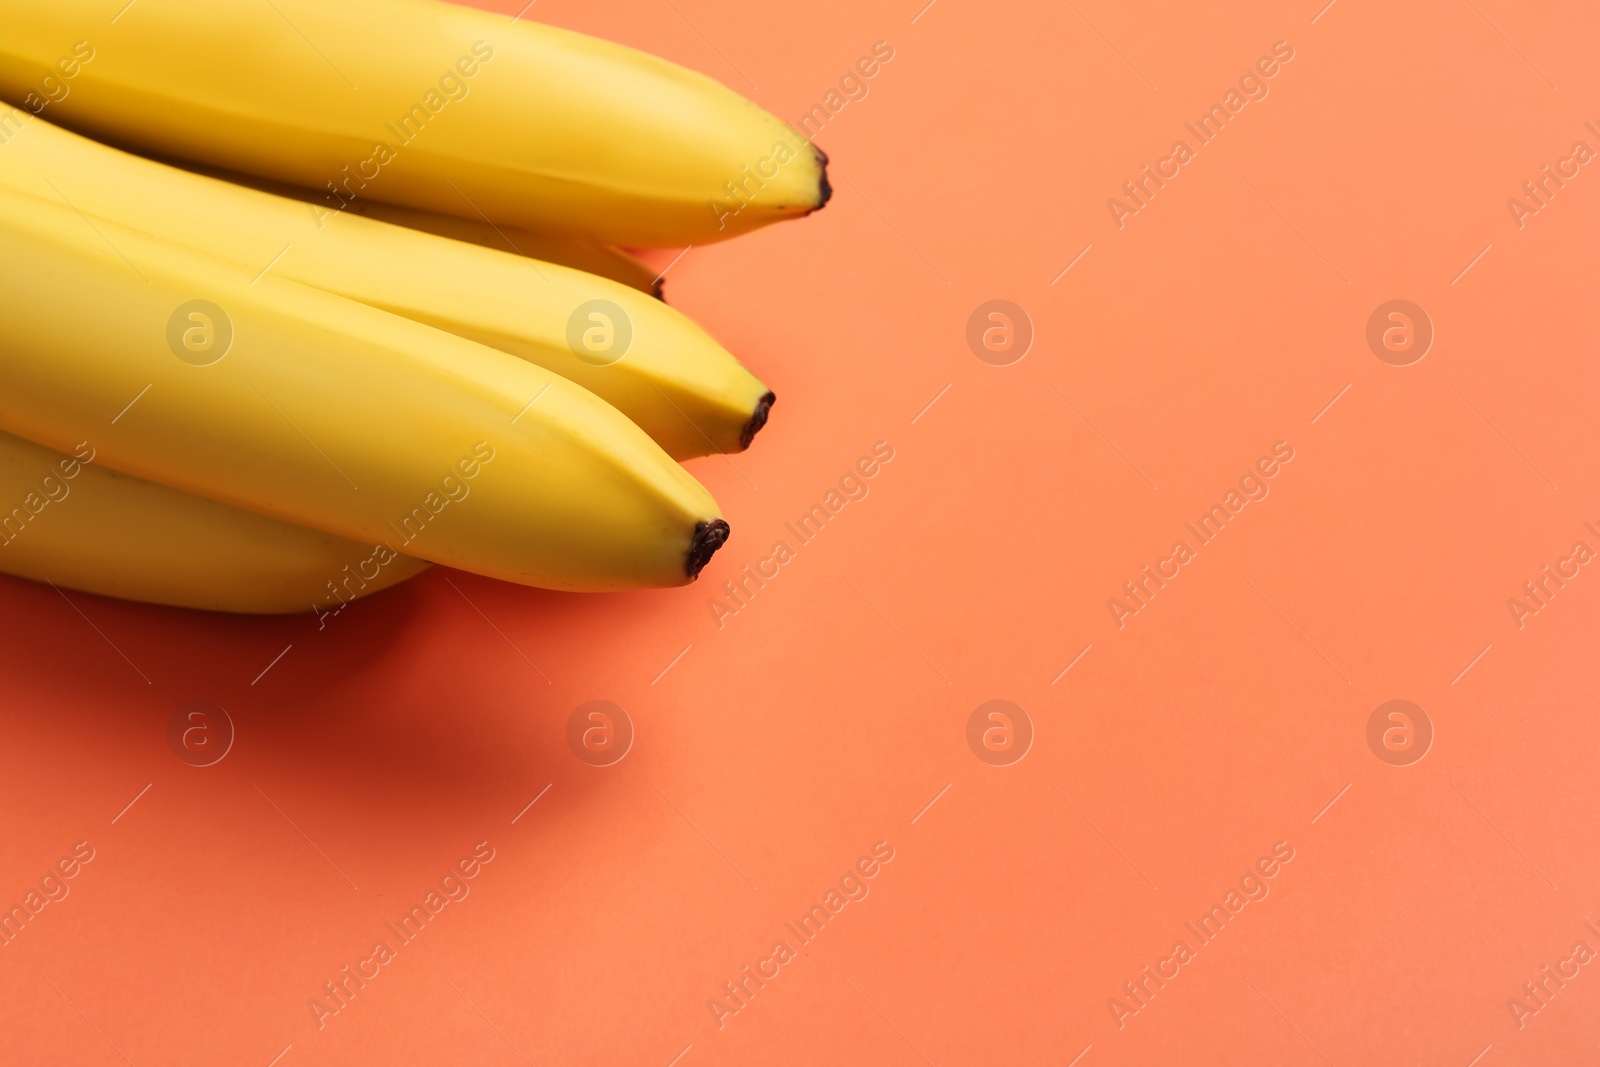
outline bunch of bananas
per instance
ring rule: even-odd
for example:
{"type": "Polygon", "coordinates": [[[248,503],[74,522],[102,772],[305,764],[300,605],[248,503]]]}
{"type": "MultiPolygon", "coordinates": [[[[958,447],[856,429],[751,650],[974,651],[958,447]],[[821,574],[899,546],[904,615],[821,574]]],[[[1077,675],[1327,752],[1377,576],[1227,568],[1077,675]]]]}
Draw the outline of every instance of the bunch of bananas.
{"type": "Polygon", "coordinates": [[[524,585],[576,591],[668,586],[690,582],[729,534],[715,501],[677,460],[744,449],[764,423],[774,394],[705,332],[661,301],[657,277],[623,249],[704,244],[818,209],[829,198],[825,157],[789,126],[715,82],[651,56],[582,35],[430,0],[0,0],[0,152],[0,284],[9,297],[0,321],[0,571],[128,599],[237,612],[300,612],[370,594],[437,562],[524,585]]]}

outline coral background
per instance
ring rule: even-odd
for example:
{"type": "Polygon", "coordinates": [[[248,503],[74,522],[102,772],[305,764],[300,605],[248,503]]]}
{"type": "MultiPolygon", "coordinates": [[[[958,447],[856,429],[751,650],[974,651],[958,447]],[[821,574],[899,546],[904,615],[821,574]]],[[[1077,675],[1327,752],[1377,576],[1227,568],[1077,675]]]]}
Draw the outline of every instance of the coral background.
{"type": "Polygon", "coordinates": [[[909,3],[543,0],[525,16],[622,41],[704,72],[795,121],[881,40],[895,56],[820,132],[837,194],[825,212],[672,262],[666,291],[776,388],[774,419],[748,454],[692,463],[729,515],[735,536],[693,588],[638,595],[574,597],[437,570],[329,620],[228,618],[126,604],[0,578],[4,740],[0,748],[0,901],[18,900],[79,840],[95,855],[0,957],[7,1062],[94,1064],[1051,1064],[1592,1064],[1600,967],[1586,966],[1522,1025],[1506,1003],[1600,924],[1599,568],[1589,564],[1521,628],[1506,603],[1600,524],[1595,243],[1600,179],[1588,165],[1520,229],[1506,202],[1600,123],[1600,10],[1580,3],[1243,1],[1224,5],[909,3]],[[1106,605],[1279,440],[1295,450],[1269,488],[1120,628],[1106,605]],[[308,1004],[481,840],[494,850],[469,887],[320,1029],[308,1004]],[[1295,58],[1120,229],[1107,204],[1279,40],[1295,58]],[[869,486],[720,628],[709,602],[881,440],[895,451],[869,486]],[[1295,858],[1136,1015],[1107,1006],[1280,841],[1295,858]],[[224,707],[237,733],[220,763],[189,767],[168,748],[168,720],[191,699],[224,707]],[[995,298],[1023,307],[1036,334],[1024,359],[997,367],[968,350],[968,317],[995,298]],[[1421,361],[1391,366],[1367,347],[1368,316],[1395,298],[1424,308],[1436,335],[1421,361]],[[619,763],[592,767],[567,742],[573,709],[598,698],[622,707],[635,736],[619,763]],[[999,698],[1023,708],[1033,739],[1020,761],[994,766],[967,744],[973,709],[999,698]],[[1396,766],[1367,743],[1373,710],[1397,698],[1420,706],[1434,734],[1421,760],[1396,766]],[[785,930],[881,841],[894,855],[808,947],[785,930]],[[707,1005],[782,938],[799,954],[733,1015],[707,1005]]]}

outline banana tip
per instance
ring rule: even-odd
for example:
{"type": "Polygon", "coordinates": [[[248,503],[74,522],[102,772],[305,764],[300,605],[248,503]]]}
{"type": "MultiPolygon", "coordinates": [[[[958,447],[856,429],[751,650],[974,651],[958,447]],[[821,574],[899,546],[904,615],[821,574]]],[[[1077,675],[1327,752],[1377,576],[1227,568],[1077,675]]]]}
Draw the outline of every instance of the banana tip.
{"type": "Polygon", "coordinates": [[[686,559],[686,574],[692,582],[716,552],[727,540],[730,534],[730,527],[726,521],[719,519],[697,523],[686,559]]]}
{"type": "Polygon", "coordinates": [[[740,446],[741,450],[747,449],[751,444],[755,436],[767,423],[771,407],[775,401],[775,394],[769,391],[761,397],[751,417],[741,430],[740,439],[740,446]]]}
{"type": "Polygon", "coordinates": [[[819,171],[818,186],[818,200],[815,206],[806,214],[822,209],[829,201],[833,194],[833,188],[828,178],[827,171],[829,160],[827,154],[813,144],[812,149],[816,157],[819,171]]]}

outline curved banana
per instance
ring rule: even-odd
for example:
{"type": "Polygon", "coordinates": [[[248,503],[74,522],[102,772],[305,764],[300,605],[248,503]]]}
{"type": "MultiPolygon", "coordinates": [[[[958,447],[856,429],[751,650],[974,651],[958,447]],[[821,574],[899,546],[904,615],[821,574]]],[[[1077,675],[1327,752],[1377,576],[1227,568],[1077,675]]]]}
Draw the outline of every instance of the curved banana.
{"type": "Polygon", "coordinates": [[[384,546],[358,543],[273,519],[118,472],[103,465],[93,446],[84,440],[68,455],[0,432],[0,572],[102,595],[189,608],[250,613],[331,612],[345,603],[401,582],[430,566],[421,560],[395,555],[384,546]]]}
{"type": "Polygon", "coordinates": [[[442,331],[267,273],[258,277],[65,207],[13,193],[0,196],[0,285],[12,306],[0,325],[0,428],[60,450],[87,440],[114,469],[302,525],[501,579],[556,589],[591,590],[680,585],[692,580],[728,534],[712,497],[633,423],[596,396],[541,367],[442,331]]]}
{"type": "Polygon", "coordinates": [[[0,149],[0,184],[234,263],[252,276],[262,273],[286,277],[467,337],[530,360],[584,386],[629,416],[677,459],[742,450],[765,422],[774,396],[764,384],[682,313],[625,286],[577,271],[341,212],[333,212],[121,152],[34,118],[0,149]]]}
{"type": "Polygon", "coordinates": [[[482,220],[472,220],[373,201],[355,201],[345,209],[359,215],[415,230],[567,267],[612,280],[660,300],[664,299],[662,279],[659,273],[643,261],[623,250],[578,236],[541,233],[513,227],[499,227],[482,220]]]}
{"type": "MultiPolygon", "coordinates": [[[[633,254],[582,236],[546,233],[495,225],[482,219],[473,220],[393,205],[378,201],[359,199],[345,202],[339,210],[423,232],[564,266],[615,281],[664,300],[662,281],[658,272],[633,254]]],[[[312,217],[325,221],[329,205],[312,190],[256,176],[190,164],[180,169],[318,207],[312,217]]],[[[102,148],[100,143],[53,128],[53,132],[102,148]]]]}
{"type": "Polygon", "coordinates": [[[719,240],[819,208],[829,196],[824,156],[789,126],[712,79],[633,49],[568,31],[432,0],[140,0],[118,16],[109,0],[0,0],[0,95],[33,111],[48,105],[51,121],[141,150],[288,182],[327,193],[329,205],[361,198],[539,231],[583,234],[624,247],[666,247],[719,240]],[[52,77],[66,92],[52,93],[40,77],[52,77]]]}

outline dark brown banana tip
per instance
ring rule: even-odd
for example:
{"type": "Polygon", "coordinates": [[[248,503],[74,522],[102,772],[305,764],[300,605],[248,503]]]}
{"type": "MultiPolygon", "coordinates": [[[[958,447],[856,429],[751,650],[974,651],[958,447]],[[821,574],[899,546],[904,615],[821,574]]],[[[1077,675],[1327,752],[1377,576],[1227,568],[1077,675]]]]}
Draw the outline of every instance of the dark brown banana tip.
{"type": "Polygon", "coordinates": [[[700,572],[716,552],[727,540],[730,535],[730,528],[726,520],[718,520],[698,522],[686,559],[686,574],[691,581],[697,578],[700,572]]]}
{"type": "Polygon", "coordinates": [[[813,149],[819,165],[819,198],[817,204],[807,212],[808,214],[821,209],[828,203],[833,194],[833,188],[827,177],[827,167],[829,163],[829,158],[826,153],[812,144],[813,149]]]}
{"type": "Polygon", "coordinates": [[[656,299],[665,303],[664,290],[664,278],[658,276],[651,285],[651,295],[656,299]]]}
{"type": "Polygon", "coordinates": [[[748,449],[754,437],[767,423],[770,410],[775,401],[775,394],[769,391],[758,402],[756,409],[741,431],[740,438],[740,450],[748,449]]]}

